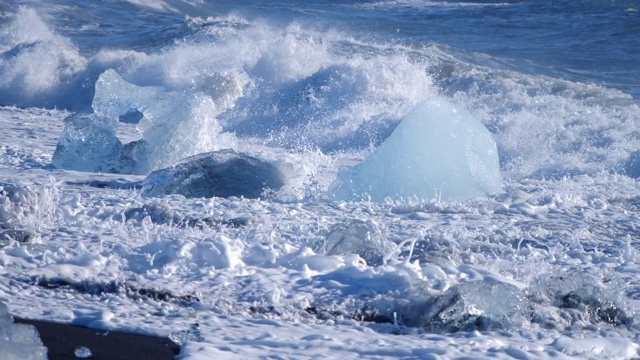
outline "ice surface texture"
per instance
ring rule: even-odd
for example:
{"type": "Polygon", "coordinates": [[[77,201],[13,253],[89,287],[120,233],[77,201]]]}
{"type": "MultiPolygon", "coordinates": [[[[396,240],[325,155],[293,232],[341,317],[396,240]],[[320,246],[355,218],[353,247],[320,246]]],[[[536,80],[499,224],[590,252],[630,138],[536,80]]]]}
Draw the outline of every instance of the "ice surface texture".
{"type": "Polygon", "coordinates": [[[43,346],[36,328],[32,325],[18,324],[13,324],[13,319],[4,303],[0,302],[0,359],[5,360],[47,360],[47,348],[43,346]]]}
{"type": "Polygon", "coordinates": [[[328,255],[341,255],[356,254],[363,258],[369,264],[379,264],[383,262],[385,257],[395,249],[395,244],[386,239],[377,225],[372,221],[353,220],[348,222],[332,226],[322,244],[321,253],[328,255]]]}
{"type": "Polygon", "coordinates": [[[381,201],[388,197],[395,198],[416,196],[420,198],[465,199],[501,191],[501,178],[497,147],[491,133],[469,113],[442,98],[434,98],[417,107],[401,122],[391,135],[375,152],[358,165],[342,173],[335,184],[332,196],[337,199],[350,200],[369,197],[374,201],[381,201]]]}
{"type": "Polygon", "coordinates": [[[182,346],[189,342],[193,341],[197,342],[201,342],[205,340],[201,333],[200,327],[198,323],[193,323],[189,329],[174,332],[169,335],[169,339],[179,346],[182,346]]]}
{"type": "Polygon", "coordinates": [[[82,346],[75,349],[74,353],[77,358],[90,358],[92,355],[92,353],[90,349],[86,347],[82,346]]]}
{"type": "Polygon", "coordinates": [[[284,184],[284,179],[282,174],[274,165],[251,156],[230,150],[222,150],[194,156],[175,166],[155,171],[148,175],[143,184],[143,196],[159,196],[169,194],[179,194],[188,198],[203,197],[228,197],[232,196],[250,198],[258,198],[267,190],[279,190],[284,184]]]}
{"type": "Polygon", "coordinates": [[[152,170],[172,164],[186,157],[208,151],[217,150],[221,144],[221,139],[230,139],[230,136],[220,136],[221,128],[215,117],[217,113],[216,106],[210,97],[198,92],[175,92],[167,91],[160,87],[146,86],[138,86],[127,82],[114,70],[110,69],[101,74],[95,86],[95,93],[93,104],[94,114],[74,114],[65,119],[65,129],[54,154],[53,163],[55,167],[82,171],[145,174],[152,170]],[[142,133],[142,139],[125,144],[115,135],[120,117],[131,113],[143,114],[136,128],[142,133]]]}
{"type": "Polygon", "coordinates": [[[535,322],[543,327],[560,329],[572,326],[584,326],[609,324],[619,326],[637,326],[637,316],[625,298],[623,290],[624,286],[613,279],[599,278],[578,269],[570,269],[557,274],[540,276],[530,286],[522,288],[509,283],[497,281],[478,281],[462,282],[431,298],[423,306],[416,302],[404,309],[399,309],[404,323],[409,326],[418,326],[434,332],[466,332],[529,327],[535,322]]]}
{"type": "Polygon", "coordinates": [[[82,171],[117,173],[133,173],[133,160],[130,155],[125,153],[125,147],[116,135],[116,122],[95,114],[75,114],[66,118],[64,131],[56,147],[52,161],[53,165],[59,168],[82,171]]]}
{"type": "Polygon", "coordinates": [[[428,310],[420,319],[422,326],[432,330],[441,330],[449,332],[500,329],[522,326],[527,323],[526,312],[528,308],[528,302],[523,291],[512,285],[499,282],[492,283],[481,281],[474,281],[457,285],[448,290],[442,295],[433,299],[432,303],[428,310]]]}
{"type": "Polygon", "coordinates": [[[538,278],[530,290],[534,302],[540,304],[550,304],[554,307],[555,312],[536,311],[532,319],[548,327],[557,327],[563,323],[567,325],[597,323],[607,323],[615,325],[637,325],[637,316],[634,309],[629,304],[624,294],[625,285],[615,278],[608,278],[574,270],[560,272],[551,276],[538,278]]]}

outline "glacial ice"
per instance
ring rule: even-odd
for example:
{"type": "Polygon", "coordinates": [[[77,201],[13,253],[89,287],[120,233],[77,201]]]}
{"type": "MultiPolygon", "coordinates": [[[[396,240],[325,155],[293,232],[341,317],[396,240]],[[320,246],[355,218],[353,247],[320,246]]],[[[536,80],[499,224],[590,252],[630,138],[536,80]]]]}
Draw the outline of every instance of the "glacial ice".
{"type": "Polygon", "coordinates": [[[328,255],[343,255],[356,254],[363,258],[369,265],[379,265],[384,261],[384,257],[395,249],[395,244],[385,239],[385,238],[378,226],[372,221],[353,220],[348,222],[332,226],[322,244],[321,253],[328,255]]]}
{"type": "Polygon", "coordinates": [[[160,196],[170,194],[179,194],[188,198],[205,197],[228,197],[232,196],[250,198],[259,198],[267,190],[276,191],[284,185],[284,179],[280,170],[270,163],[248,155],[229,150],[221,150],[201,154],[188,158],[176,165],[171,167],[154,171],[145,178],[142,189],[144,196],[160,196]]]}
{"type": "Polygon", "coordinates": [[[86,347],[82,346],[75,348],[74,355],[78,358],[89,358],[93,355],[90,349],[86,347]]]}
{"type": "Polygon", "coordinates": [[[36,328],[31,325],[13,323],[13,319],[9,312],[7,307],[4,303],[0,302],[0,358],[3,360],[47,360],[47,348],[43,346],[36,328]]]}
{"type": "Polygon", "coordinates": [[[125,151],[125,147],[116,135],[117,122],[96,114],[80,114],[71,115],[64,119],[65,125],[64,130],[54,152],[52,162],[55,167],[72,170],[94,172],[123,173],[131,173],[133,169],[133,159],[125,151]]]}
{"type": "Polygon", "coordinates": [[[404,118],[394,131],[376,151],[359,164],[342,172],[332,186],[331,197],[338,200],[355,200],[369,198],[374,201],[382,201],[387,197],[396,199],[406,197],[453,199],[463,200],[501,191],[501,178],[497,148],[496,144],[490,132],[468,112],[442,98],[435,98],[420,105],[404,118]]]}
{"type": "Polygon", "coordinates": [[[211,98],[201,93],[179,92],[171,92],[159,87],[148,86],[144,87],[135,85],[127,82],[114,70],[110,69],[104,72],[96,82],[94,99],[92,105],[95,113],[110,119],[117,119],[121,116],[134,111],[138,111],[143,115],[137,126],[138,130],[142,132],[142,137],[146,144],[146,163],[137,163],[138,173],[144,173],[192,155],[217,149],[217,140],[222,128],[214,117],[217,113],[215,104],[211,98]]]}
{"type": "Polygon", "coordinates": [[[188,329],[175,332],[172,333],[168,336],[171,341],[180,346],[182,346],[192,341],[197,342],[202,342],[205,340],[201,332],[200,327],[198,323],[194,323],[188,329]]]}
{"type": "Polygon", "coordinates": [[[114,70],[110,69],[101,74],[95,86],[95,93],[92,105],[94,112],[90,114],[74,114],[65,119],[65,129],[54,154],[53,165],[59,168],[96,172],[125,173],[145,174],[152,170],[174,163],[186,157],[227,146],[233,141],[233,136],[220,134],[222,129],[215,117],[218,112],[215,103],[210,97],[198,92],[171,92],[160,87],[148,86],[138,86],[127,82],[114,70]],[[137,130],[142,133],[142,139],[125,144],[117,137],[116,131],[119,121],[137,122],[137,130]]]}
{"type": "Polygon", "coordinates": [[[547,325],[567,323],[565,325],[607,323],[617,325],[630,325],[637,321],[636,314],[628,303],[624,294],[624,285],[614,278],[606,278],[587,273],[579,269],[571,269],[553,275],[537,278],[530,291],[533,303],[550,304],[556,309],[557,314],[540,311],[534,312],[534,321],[547,325]]]}
{"type": "Polygon", "coordinates": [[[176,224],[180,223],[182,219],[179,217],[173,209],[167,205],[162,203],[153,203],[151,204],[145,204],[140,207],[131,208],[124,211],[124,216],[126,221],[132,220],[141,221],[148,217],[152,223],[159,224],[176,224]]]}
{"type": "Polygon", "coordinates": [[[473,281],[461,283],[449,289],[443,295],[433,298],[426,312],[419,317],[422,326],[434,330],[438,330],[447,332],[506,329],[515,326],[520,326],[527,323],[528,307],[529,301],[522,290],[513,285],[500,282],[473,281]]]}

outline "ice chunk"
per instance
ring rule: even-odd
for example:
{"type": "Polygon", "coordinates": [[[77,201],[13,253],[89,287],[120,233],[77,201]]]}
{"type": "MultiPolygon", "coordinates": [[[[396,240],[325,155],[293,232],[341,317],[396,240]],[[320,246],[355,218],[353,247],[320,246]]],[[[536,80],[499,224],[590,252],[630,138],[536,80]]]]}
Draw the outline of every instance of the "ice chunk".
{"type": "Polygon", "coordinates": [[[0,302],[0,359],[5,360],[42,360],[47,359],[47,348],[43,346],[36,328],[32,325],[18,324],[13,324],[13,319],[4,303],[0,302]]]}
{"type": "Polygon", "coordinates": [[[116,135],[117,122],[96,114],[75,114],[66,118],[64,131],[56,147],[53,157],[52,162],[55,167],[73,170],[95,172],[131,173],[133,169],[133,160],[125,152],[125,147],[116,135]]]}
{"type": "Polygon", "coordinates": [[[342,224],[334,225],[330,230],[323,243],[321,253],[328,255],[338,255],[357,254],[370,264],[380,264],[385,256],[395,249],[395,244],[387,241],[384,237],[378,226],[372,221],[353,220],[342,224]]]}
{"type": "Polygon", "coordinates": [[[128,209],[124,212],[125,220],[132,220],[141,221],[148,217],[152,223],[159,224],[176,224],[182,221],[180,218],[168,205],[160,203],[154,203],[152,204],[145,204],[141,207],[132,208],[128,209]]]}
{"type": "Polygon", "coordinates": [[[11,331],[11,335],[10,340],[14,342],[24,344],[43,345],[43,344],[39,336],[38,330],[33,325],[23,324],[13,324],[11,331]]]}
{"type": "Polygon", "coordinates": [[[186,157],[232,145],[234,140],[233,136],[228,134],[221,135],[221,127],[215,117],[218,112],[212,98],[201,93],[167,91],[161,87],[139,86],[127,82],[115,71],[110,69],[101,74],[95,86],[95,94],[92,105],[94,110],[93,114],[74,114],[65,119],[65,128],[54,153],[53,165],[59,168],[83,171],[146,174],[150,171],[176,162],[186,157]],[[137,122],[137,130],[142,133],[142,139],[125,144],[117,137],[116,130],[120,121],[137,122]]]}
{"type": "Polygon", "coordinates": [[[0,302],[0,338],[8,338],[10,335],[10,331],[13,321],[13,317],[11,316],[7,307],[4,303],[0,302]]]}
{"type": "Polygon", "coordinates": [[[201,331],[198,323],[193,323],[189,329],[183,330],[177,332],[171,333],[168,337],[171,341],[180,346],[182,346],[191,341],[201,342],[205,340],[201,333],[201,331]]]}
{"type": "Polygon", "coordinates": [[[114,70],[110,69],[101,74],[95,86],[95,94],[92,106],[96,114],[115,121],[119,120],[121,116],[130,113],[138,113],[142,115],[138,122],[137,129],[143,133],[141,138],[145,141],[144,156],[139,158],[136,164],[136,173],[143,173],[173,163],[186,157],[200,153],[219,149],[221,137],[219,136],[222,129],[215,117],[219,113],[213,100],[202,93],[178,92],[167,91],[163,88],[150,86],[142,87],[127,82],[114,70]]]}
{"type": "Polygon", "coordinates": [[[28,344],[22,344],[0,338],[0,355],[2,360],[47,360],[47,348],[43,346],[28,344]]]}
{"type": "Polygon", "coordinates": [[[222,150],[201,154],[186,159],[181,163],[172,167],[155,171],[149,174],[143,182],[142,192],[146,196],[160,196],[170,194],[179,194],[189,198],[202,197],[228,197],[233,196],[249,198],[258,198],[267,190],[279,190],[284,184],[284,178],[281,172],[272,164],[254,157],[231,150],[222,150]]]}
{"type": "Polygon", "coordinates": [[[78,358],[89,358],[93,355],[90,349],[86,347],[82,346],[75,348],[74,355],[78,358]]]}
{"type": "Polygon", "coordinates": [[[339,200],[356,200],[369,197],[374,201],[381,201],[388,197],[392,198],[409,197],[453,199],[466,199],[501,191],[501,178],[496,144],[490,132],[468,112],[454,105],[442,98],[435,98],[420,105],[409,114],[378,149],[361,163],[341,173],[332,187],[330,196],[339,200]]]}
{"type": "Polygon", "coordinates": [[[527,323],[527,318],[529,303],[523,291],[513,285],[500,282],[473,281],[473,282],[462,283],[451,288],[441,295],[432,300],[428,309],[420,319],[422,326],[435,330],[450,332],[478,330],[482,331],[496,329],[507,329],[514,326],[520,326],[527,323]]]}
{"type": "MultiPolygon", "coordinates": [[[[537,279],[530,291],[535,302],[542,304],[549,304],[558,308],[567,314],[566,318],[570,319],[572,323],[581,323],[585,324],[602,322],[614,325],[628,325],[633,323],[635,315],[632,307],[628,304],[624,295],[624,285],[614,278],[602,278],[578,269],[571,269],[563,273],[544,276],[537,279]]],[[[543,318],[535,320],[542,323],[551,321],[551,325],[557,325],[553,319],[547,319],[543,318]]]]}

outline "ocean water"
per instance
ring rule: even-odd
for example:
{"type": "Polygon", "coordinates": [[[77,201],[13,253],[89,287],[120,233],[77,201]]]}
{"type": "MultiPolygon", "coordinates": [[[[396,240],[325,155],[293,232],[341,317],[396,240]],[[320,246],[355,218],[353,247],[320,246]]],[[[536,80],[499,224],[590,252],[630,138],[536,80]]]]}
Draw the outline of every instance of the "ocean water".
{"type": "Polygon", "coordinates": [[[310,1],[111,0],[98,3],[72,0],[0,1],[0,273],[0,300],[20,316],[166,335],[184,334],[182,358],[281,356],[455,358],[464,356],[534,358],[557,357],[638,358],[638,311],[640,295],[638,194],[640,170],[640,4],[632,0],[392,1],[310,1]],[[336,180],[380,148],[412,110],[437,98],[481,122],[495,141],[502,183],[499,190],[465,199],[443,198],[437,188],[419,196],[370,201],[337,201],[331,194],[336,180]],[[284,187],[257,199],[230,198],[190,199],[177,195],[150,198],[142,195],[139,186],[149,171],[167,167],[191,155],[229,148],[275,163],[286,179],[284,187]],[[141,139],[149,145],[143,161],[109,174],[110,156],[90,144],[105,138],[89,132],[87,150],[61,161],[53,156],[68,119],[94,119],[102,116],[114,120],[99,126],[113,143],[132,144],[141,139]],[[187,336],[194,323],[199,323],[198,337],[187,336]]]}

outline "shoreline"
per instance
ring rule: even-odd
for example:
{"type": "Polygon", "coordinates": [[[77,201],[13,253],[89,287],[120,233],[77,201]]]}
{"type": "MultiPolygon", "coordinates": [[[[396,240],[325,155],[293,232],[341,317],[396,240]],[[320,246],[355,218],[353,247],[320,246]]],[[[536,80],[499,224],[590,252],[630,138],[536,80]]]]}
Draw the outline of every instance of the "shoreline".
{"type": "Polygon", "coordinates": [[[75,354],[75,349],[82,346],[89,349],[93,355],[88,359],[109,360],[164,360],[174,359],[180,353],[180,347],[165,337],[161,337],[116,331],[95,329],[77,325],[14,317],[14,322],[18,323],[34,325],[37,329],[44,346],[48,347],[48,360],[79,359],[75,354]]]}

